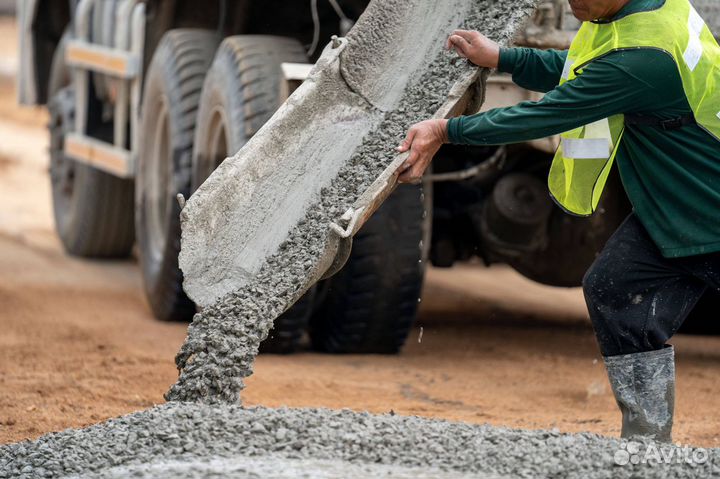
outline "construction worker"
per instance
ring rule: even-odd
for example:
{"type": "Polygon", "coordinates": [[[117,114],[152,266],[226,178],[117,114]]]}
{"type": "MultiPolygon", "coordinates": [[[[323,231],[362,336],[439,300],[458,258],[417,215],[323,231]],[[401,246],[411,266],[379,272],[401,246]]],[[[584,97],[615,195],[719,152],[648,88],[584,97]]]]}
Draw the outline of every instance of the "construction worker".
{"type": "Polygon", "coordinates": [[[588,309],[615,397],[622,413],[622,436],[651,436],[660,441],[670,441],[674,406],[675,373],[673,348],[666,344],[708,288],[720,289],[720,67],[720,48],[702,18],[687,0],[569,0],[573,14],[584,23],[568,51],[502,48],[478,32],[455,31],[447,44],[472,63],[512,74],[515,83],[528,89],[547,93],[542,100],[449,120],[428,120],[413,126],[398,151],[410,153],[401,170],[400,182],[417,182],[443,143],[486,145],[508,144],[561,134],[561,143],[549,173],[549,190],[556,203],[572,215],[589,216],[595,211],[610,169],[615,161],[634,210],[609,241],[585,276],[583,284],[588,309]]]}

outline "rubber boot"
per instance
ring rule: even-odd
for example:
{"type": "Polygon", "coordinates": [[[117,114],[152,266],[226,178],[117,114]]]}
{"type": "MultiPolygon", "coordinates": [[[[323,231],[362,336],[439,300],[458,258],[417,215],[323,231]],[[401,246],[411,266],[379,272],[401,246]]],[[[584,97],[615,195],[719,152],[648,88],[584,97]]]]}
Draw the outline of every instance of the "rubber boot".
{"type": "Polygon", "coordinates": [[[646,436],[660,442],[671,442],[671,433],[673,422],[675,391],[675,378],[674,349],[669,346],[660,350],[604,358],[610,382],[618,405],[622,413],[622,430],[621,437],[646,436]]]}

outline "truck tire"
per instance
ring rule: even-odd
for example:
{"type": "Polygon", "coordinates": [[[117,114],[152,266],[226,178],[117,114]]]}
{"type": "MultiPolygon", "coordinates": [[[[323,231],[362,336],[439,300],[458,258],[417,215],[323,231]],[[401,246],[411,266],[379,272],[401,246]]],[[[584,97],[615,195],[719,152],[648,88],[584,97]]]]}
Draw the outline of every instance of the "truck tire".
{"type": "MultiPolygon", "coordinates": [[[[298,41],[285,37],[249,35],[226,38],[219,48],[204,83],[195,135],[193,162],[193,190],[197,189],[225,158],[234,154],[266,123],[283,102],[283,77],[281,67],[282,62],[306,63],[308,59],[304,48],[298,41]]],[[[306,329],[312,311],[314,294],[314,288],[289,310],[277,319],[267,339],[261,344],[260,351],[266,353],[288,354],[296,350],[306,329]]]]}
{"type": "Polygon", "coordinates": [[[425,265],[423,254],[427,221],[421,186],[400,186],[354,238],[351,255],[345,267],[321,286],[321,302],[310,322],[310,337],[314,349],[331,353],[380,354],[393,354],[398,352],[405,342],[416,316],[424,277],[425,265]]]}
{"type": "Polygon", "coordinates": [[[57,233],[66,252],[74,256],[99,258],[124,257],[129,254],[134,242],[133,199],[133,181],[119,178],[89,166],[65,157],[63,149],[65,136],[71,129],[71,124],[74,120],[75,98],[71,83],[70,72],[64,57],[67,34],[65,34],[57,48],[53,58],[48,86],[48,98],[50,145],[50,174],[54,217],[57,233]]]}
{"type": "Polygon", "coordinates": [[[555,206],[548,224],[548,239],[542,250],[507,259],[507,263],[524,276],[530,279],[547,285],[561,287],[581,287],[583,277],[597,256],[601,252],[610,236],[614,233],[632,209],[623,188],[617,168],[613,168],[606,185],[603,197],[596,213],[588,218],[574,217],[563,212],[559,207],[555,206]]]}
{"type": "Polygon", "coordinates": [[[136,228],[140,263],[146,296],[154,315],[161,320],[190,320],[195,311],[195,306],[182,290],[183,277],[178,265],[178,256],[180,249],[180,208],[176,198],[178,193],[189,196],[191,185],[192,155],[193,140],[202,84],[209,68],[218,42],[215,32],[197,29],[169,30],[162,38],[147,71],[142,108],[142,115],[135,198],[136,228]]]}

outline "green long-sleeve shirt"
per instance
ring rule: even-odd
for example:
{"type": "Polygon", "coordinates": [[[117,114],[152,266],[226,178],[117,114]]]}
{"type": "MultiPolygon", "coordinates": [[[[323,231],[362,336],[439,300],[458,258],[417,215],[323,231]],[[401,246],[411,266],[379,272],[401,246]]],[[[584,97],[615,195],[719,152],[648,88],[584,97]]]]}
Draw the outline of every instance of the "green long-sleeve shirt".
{"type": "MultiPolygon", "coordinates": [[[[658,50],[644,49],[615,52],[592,62],[577,79],[558,86],[567,51],[513,48],[501,50],[499,70],[511,74],[515,83],[527,89],[547,93],[539,102],[524,102],[512,107],[495,109],[485,113],[451,119],[447,126],[450,143],[493,145],[516,143],[558,134],[620,113],[649,115],[662,119],[671,119],[692,114],[677,67],[671,56],[658,50]]],[[[720,142],[698,126],[694,125],[667,132],[651,126],[627,126],[616,159],[624,187],[638,217],[665,257],[680,257],[720,251],[720,142]]],[[[661,7],[665,0],[632,0],[613,20],[640,11],[646,11],[661,7]]]]}

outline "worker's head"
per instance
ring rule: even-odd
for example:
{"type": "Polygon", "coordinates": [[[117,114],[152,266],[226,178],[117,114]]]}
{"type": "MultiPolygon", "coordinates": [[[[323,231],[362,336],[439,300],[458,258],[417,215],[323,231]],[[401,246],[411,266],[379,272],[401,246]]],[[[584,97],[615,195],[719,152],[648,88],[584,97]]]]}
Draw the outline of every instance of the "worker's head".
{"type": "Polygon", "coordinates": [[[608,19],[612,17],[624,7],[631,0],[568,0],[573,13],[575,17],[582,21],[590,21],[600,19],[608,19]]]}

